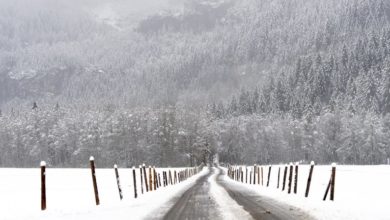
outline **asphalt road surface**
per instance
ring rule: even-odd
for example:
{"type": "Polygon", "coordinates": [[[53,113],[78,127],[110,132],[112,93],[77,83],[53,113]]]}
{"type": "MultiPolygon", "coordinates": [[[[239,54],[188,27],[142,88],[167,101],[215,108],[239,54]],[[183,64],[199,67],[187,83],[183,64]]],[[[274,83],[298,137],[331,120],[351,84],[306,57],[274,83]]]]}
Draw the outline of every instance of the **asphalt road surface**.
{"type": "MultiPolygon", "coordinates": [[[[173,202],[174,204],[165,215],[162,219],[167,220],[214,220],[223,219],[223,215],[218,207],[217,203],[214,199],[210,197],[210,183],[207,181],[211,175],[218,175],[213,181],[217,181],[218,185],[224,188],[231,199],[235,200],[237,204],[250,214],[244,219],[269,220],[309,220],[313,219],[308,215],[293,207],[280,203],[269,198],[262,197],[243,187],[238,187],[234,184],[230,183],[222,177],[227,174],[220,168],[216,169],[209,168],[209,173],[199,178],[196,183],[173,202]]],[[[245,220],[241,218],[240,220],[245,220]]]]}
{"type": "Polygon", "coordinates": [[[197,181],[194,186],[189,189],[180,197],[172,208],[168,212],[163,219],[166,220],[202,220],[211,219],[215,220],[220,219],[216,203],[209,195],[210,185],[207,180],[213,173],[213,169],[209,168],[209,172],[207,175],[200,177],[197,181]]]}

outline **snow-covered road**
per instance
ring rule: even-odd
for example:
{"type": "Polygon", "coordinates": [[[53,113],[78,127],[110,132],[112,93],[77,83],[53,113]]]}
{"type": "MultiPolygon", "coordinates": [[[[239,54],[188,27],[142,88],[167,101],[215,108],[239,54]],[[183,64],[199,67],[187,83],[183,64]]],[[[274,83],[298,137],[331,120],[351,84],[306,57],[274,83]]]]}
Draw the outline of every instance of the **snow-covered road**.
{"type": "Polygon", "coordinates": [[[175,197],[172,202],[173,205],[169,211],[165,214],[163,219],[224,219],[251,219],[274,220],[302,220],[312,219],[310,216],[293,207],[279,203],[271,199],[262,197],[254,194],[249,190],[244,187],[238,187],[230,183],[224,179],[225,171],[220,168],[209,168],[208,174],[198,179],[195,185],[179,196],[175,197]]]}

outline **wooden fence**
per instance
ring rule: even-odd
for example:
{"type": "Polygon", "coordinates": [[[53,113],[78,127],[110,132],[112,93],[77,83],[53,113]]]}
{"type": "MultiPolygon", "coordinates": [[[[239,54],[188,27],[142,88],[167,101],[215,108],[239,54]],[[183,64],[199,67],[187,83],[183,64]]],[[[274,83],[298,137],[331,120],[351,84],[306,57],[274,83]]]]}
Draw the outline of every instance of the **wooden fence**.
{"type": "MultiPolygon", "coordinates": [[[[148,166],[147,169],[145,164],[144,164],[139,166],[139,173],[138,177],[136,171],[136,167],[131,168],[132,172],[134,194],[134,198],[137,198],[141,195],[138,195],[137,187],[141,190],[141,194],[158,190],[162,187],[167,187],[171,185],[175,185],[180,183],[197,174],[203,169],[203,165],[188,168],[180,169],[167,168],[166,170],[159,172],[156,170],[155,166],[148,166]],[[140,179],[140,183],[137,182],[137,178],[141,178],[140,179]]],[[[41,210],[46,210],[47,206],[46,187],[47,187],[46,180],[46,171],[47,165],[43,160],[40,164],[41,172],[41,210]]],[[[94,193],[95,204],[100,205],[98,182],[96,172],[95,159],[91,156],[89,160],[92,179],[92,185],[94,193]]],[[[120,200],[124,199],[118,168],[118,167],[115,163],[114,168],[114,172],[116,180],[120,200]]]]}
{"type": "MultiPolygon", "coordinates": [[[[272,169],[272,165],[263,166],[259,166],[255,164],[255,165],[249,167],[250,169],[249,173],[247,165],[245,168],[245,179],[244,176],[244,170],[243,166],[231,165],[227,167],[228,171],[228,175],[232,180],[243,183],[248,184],[256,184],[261,186],[265,186],[263,182],[266,182],[266,188],[270,186],[270,180],[272,169]],[[266,181],[265,180],[263,174],[263,168],[268,168],[268,173],[266,181]],[[248,174],[249,176],[249,183],[248,180],[248,174]]],[[[299,163],[290,163],[289,165],[279,166],[277,170],[277,182],[275,187],[284,191],[286,190],[288,194],[297,194],[298,184],[299,163]]],[[[336,165],[334,162],[331,166],[330,178],[325,191],[324,197],[322,198],[324,201],[328,198],[328,194],[330,194],[329,199],[334,202],[335,194],[336,170],[336,165]]],[[[305,187],[304,197],[309,197],[310,188],[314,171],[315,163],[312,161],[310,165],[310,168],[305,187]]]]}

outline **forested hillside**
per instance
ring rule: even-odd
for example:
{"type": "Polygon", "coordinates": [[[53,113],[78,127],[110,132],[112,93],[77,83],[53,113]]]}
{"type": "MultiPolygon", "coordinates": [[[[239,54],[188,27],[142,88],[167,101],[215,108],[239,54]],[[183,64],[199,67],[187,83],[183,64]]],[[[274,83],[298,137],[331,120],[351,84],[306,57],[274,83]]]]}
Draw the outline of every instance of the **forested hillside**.
{"type": "MultiPolygon", "coordinates": [[[[315,160],[321,163],[335,162],[360,164],[385,163],[390,154],[390,59],[390,2],[383,0],[263,0],[225,1],[219,0],[170,2],[172,7],[134,21],[122,11],[109,19],[100,20],[92,9],[101,7],[103,0],[96,3],[87,0],[72,4],[68,1],[54,1],[42,0],[25,7],[26,0],[0,0],[0,6],[0,125],[0,166],[32,166],[45,157],[52,166],[80,166],[92,153],[106,165],[116,162],[129,166],[146,161],[164,165],[174,157],[179,165],[203,160],[205,153],[219,152],[221,161],[240,163],[275,163],[305,160],[315,160]],[[34,101],[37,108],[32,109],[34,101]]],[[[110,6],[113,11],[118,7],[110,6]]]]}

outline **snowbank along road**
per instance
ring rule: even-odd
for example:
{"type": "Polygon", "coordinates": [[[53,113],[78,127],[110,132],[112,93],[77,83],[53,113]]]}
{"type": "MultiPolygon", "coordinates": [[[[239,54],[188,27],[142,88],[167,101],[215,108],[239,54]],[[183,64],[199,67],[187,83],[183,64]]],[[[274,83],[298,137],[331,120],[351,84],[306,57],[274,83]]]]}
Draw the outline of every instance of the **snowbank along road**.
{"type": "Polygon", "coordinates": [[[280,203],[271,199],[258,196],[249,189],[235,185],[225,179],[226,175],[225,171],[220,168],[209,167],[209,171],[207,175],[200,177],[194,185],[178,197],[173,198],[171,202],[172,206],[162,218],[166,220],[191,219],[250,219],[273,220],[308,220],[313,218],[294,207],[280,203]]]}

